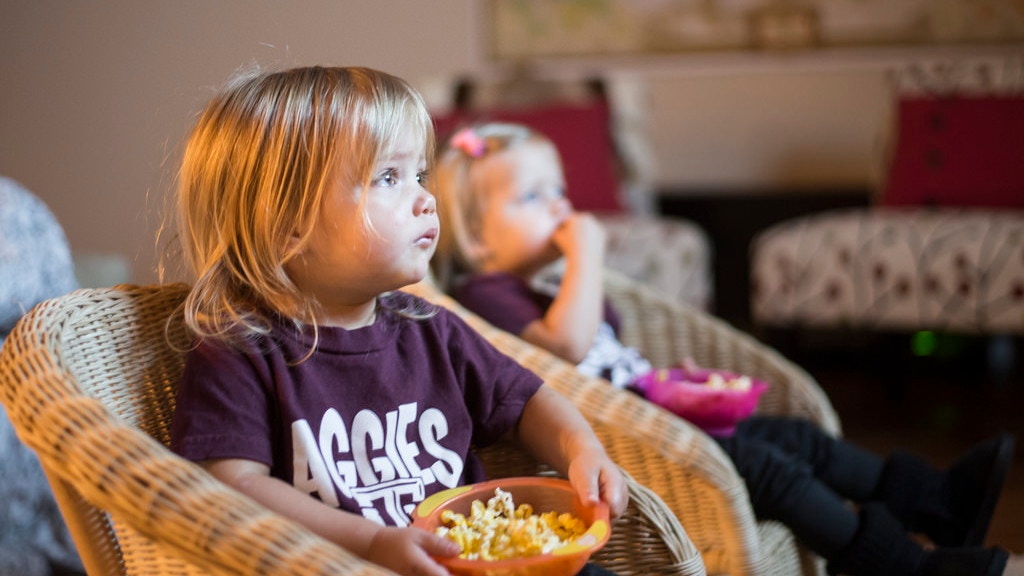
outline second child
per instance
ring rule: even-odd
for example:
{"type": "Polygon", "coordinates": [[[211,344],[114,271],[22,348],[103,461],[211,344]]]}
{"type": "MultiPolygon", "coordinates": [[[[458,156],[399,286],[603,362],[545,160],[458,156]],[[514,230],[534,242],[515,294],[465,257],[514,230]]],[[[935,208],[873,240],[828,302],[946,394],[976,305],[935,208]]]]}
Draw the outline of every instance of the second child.
{"type": "MultiPolygon", "coordinates": [[[[558,153],[550,140],[524,126],[491,122],[466,128],[456,133],[439,154],[435,188],[446,233],[432,265],[439,281],[458,301],[493,324],[578,365],[581,372],[608,379],[613,385],[626,386],[651,369],[649,362],[617,339],[615,311],[605,299],[602,288],[605,242],[604,232],[594,215],[574,211],[566,197],[563,172],[558,153]],[[546,273],[557,260],[563,259],[561,277],[551,282],[546,273]]],[[[860,447],[828,435],[808,421],[794,418],[753,416],[741,422],[733,435],[717,438],[745,481],[756,517],[780,521],[804,544],[828,561],[829,573],[871,576],[955,575],[992,576],[1002,574],[1009,555],[1004,549],[980,547],[1012,456],[1013,438],[1007,434],[978,446],[949,470],[937,470],[912,453],[897,453],[886,460],[860,447]],[[924,532],[938,547],[925,549],[909,533],[924,532]],[[859,504],[859,512],[849,506],[849,501],[859,504]]]]}

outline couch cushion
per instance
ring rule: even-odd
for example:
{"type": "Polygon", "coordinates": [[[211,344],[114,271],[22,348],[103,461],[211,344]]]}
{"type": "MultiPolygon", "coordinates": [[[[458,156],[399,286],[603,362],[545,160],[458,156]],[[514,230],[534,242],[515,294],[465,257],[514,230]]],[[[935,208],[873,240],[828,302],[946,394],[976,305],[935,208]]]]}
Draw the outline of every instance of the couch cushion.
{"type": "Polygon", "coordinates": [[[1024,207],[1024,95],[978,96],[906,97],[899,102],[896,140],[886,185],[880,199],[881,205],[921,205],[993,207],[1024,207]]]}
{"type": "Polygon", "coordinates": [[[615,151],[609,124],[609,108],[604,102],[589,104],[557,104],[525,108],[510,108],[479,111],[457,111],[442,115],[435,115],[435,124],[439,142],[461,127],[474,122],[501,121],[527,125],[548,137],[557,147],[562,158],[567,183],[567,195],[578,210],[598,212],[620,212],[624,208],[620,196],[620,185],[615,162],[615,151]]]}

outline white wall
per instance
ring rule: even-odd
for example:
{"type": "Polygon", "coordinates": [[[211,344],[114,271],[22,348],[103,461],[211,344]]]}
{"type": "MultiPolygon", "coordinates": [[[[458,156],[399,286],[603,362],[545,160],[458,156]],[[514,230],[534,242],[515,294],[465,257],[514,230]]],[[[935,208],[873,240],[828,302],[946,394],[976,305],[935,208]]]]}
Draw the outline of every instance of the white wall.
{"type": "MultiPolygon", "coordinates": [[[[194,115],[216,87],[238,67],[255,62],[271,67],[315,64],[372,66],[403,76],[425,90],[434,87],[433,79],[486,69],[482,2],[471,0],[313,0],[293,1],[207,0],[78,2],[71,0],[16,0],[0,2],[0,173],[20,181],[46,201],[62,223],[76,254],[117,252],[131,261],[132,281],[147,282],[156,280],[156,235],[172,185],[181,143],[194,115]]],[[[882,63],[833,66],[828,59],[807,62],[775,58],[767,60],[661,62],[653,68],[626,63],[612,64],[611,73],[640,78],[650,87],[650,125],[659,185],[676,188],[766,189],[797,186],[867,185],[875,168],[876,137],[889,108],[882,63]]],[[[578,65],[590,69],[604,67],[604,62],[578,65]]]]}
{"type": "Polygon", "coordinates": [[[293,1],[205,0],[80,2],[69,0],[17,0],[0,2],[0,172],[23,183],[47,203],[64,226],[74,252],[118,252],[131,260],[134,281],[155,280],[155,238],[167,194],[171,187],[181,144],[197,110],[237,67],[256,62],[272,67],[312,64],[368,65],[411,79],[472,69],[478,60],[474,0],[446,0],[386,2],[375,0],[311,0],[293,1]]]}
{"type": "Polygon", "coordinates": [[[853,71],[807,73],[784,71],[723,76],[656,79],[651,82],[652,113],[661,129],[653,135],[653,147],[658,151],[659,183],[668,186],[682,185],[700,188],[752,190],[763,188],[868,186],[877,164],[878,137],[884,126],[889,102],[882,72],[872,69],[853,71]]]}

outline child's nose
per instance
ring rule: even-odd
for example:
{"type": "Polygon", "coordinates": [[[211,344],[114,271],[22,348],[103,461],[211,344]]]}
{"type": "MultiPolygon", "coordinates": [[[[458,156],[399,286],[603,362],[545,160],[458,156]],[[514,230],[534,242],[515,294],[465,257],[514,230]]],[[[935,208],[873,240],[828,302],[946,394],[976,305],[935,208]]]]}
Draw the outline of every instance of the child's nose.
{"type": "Polygon", "coordinates": [[[552,213],[556,216],[561,218],[566,216],[572,212],[572,206],[568,198],[562,196],[552,200],[550,205],[552,213]]]}
{"type": "Polygon", "coordinates": [[[436,213],[436,199],[433,194],[425,190],[423,190],[417,199],[414,208],[415,215],[431,214],[436,213]]]}

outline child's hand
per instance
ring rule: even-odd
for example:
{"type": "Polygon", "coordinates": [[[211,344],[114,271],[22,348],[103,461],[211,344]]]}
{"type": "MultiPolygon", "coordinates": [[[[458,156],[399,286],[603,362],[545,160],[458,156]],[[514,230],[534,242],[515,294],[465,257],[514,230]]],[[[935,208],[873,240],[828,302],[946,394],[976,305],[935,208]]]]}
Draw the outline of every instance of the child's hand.
{"type": "Polygon", "coordinates": [[[608,456],[600,442],[583,416],[567,398],[545,385],[541,387],[526,404],[517,429],[518,440],[538,459],[551,465],[557,470],[565,474],[582,501],[591,503],[600,501],[607,504],[612,517],[620,517],[628,505],[628,494],[626,482],[620,470],[608,456]]]}
{"type": "Polygon", "coordinates": [[[451,557],[460,554],[460,548],[456,543],[426,531],[415,528],[382,527],[374,536],[367,552],[366,560],[407,576],[449,576],[448,571],[430,556],[451,557]]]}
{"type": "Polygon", "coordinates": [[[589,453],[580,456],[573,460],[569,467],[568,476],[570,482],[576,490],[583,502],[594,502],[601,501],[608,505],[610,514],[613,520],[623,514],[627,508],[629,496],[625,480],[620,470],[603,452],[599,453],[589,453]]]}
{"type": "Polygon", "coordinates": [[[599,263],[603,257],[606,243],[606,234],[604,229],[595,217],[591,213],[575,212],[570,214],[553,234],[552,241],[557,249],[568,258],[587,255],[594,257],[599,263]]]}

